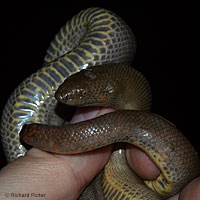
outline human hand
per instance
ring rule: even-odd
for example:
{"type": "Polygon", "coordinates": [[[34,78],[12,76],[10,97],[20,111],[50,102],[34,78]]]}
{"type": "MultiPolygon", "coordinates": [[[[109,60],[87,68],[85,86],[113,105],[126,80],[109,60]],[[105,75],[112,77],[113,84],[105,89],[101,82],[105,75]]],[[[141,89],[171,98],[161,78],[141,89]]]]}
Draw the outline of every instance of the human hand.
{"type": "MultiPolygon", "coordinates": [[[[106,163],[109,157],[111,150],[111,146],[88,153],[77,155],[68,155],[66,156],[48,153],[34,148],[29,151],[26,156],[20,158],[6,166],[0,173],[0,199],[49,199],[47,200],[56,199],[63,200],[67,198],[69,200],[76,200],[85,187],[102,168],[106,163]],[[16,196],[29,194],[29,197],[25,198],[16,196]],[[38,198],[39,194],[41,198],[38,198]]],[[[128,159],[133,158],[131,162],[136,161],[137,165],[132,165],[136,170],[138,174],[142,174],[143,177],[151,178],[155,175],[157,170],[148,158],[144,154],[133,148],[127,150],[128,159]],[[147,173],[143,173],[144,165],[147,173]],[[149,165],[149,169],[145,167],[149,165]]],[[[200,200],[200,177],[199,177],[186,186],[179,195],[169,198],[169,200],[200,200]]]]}
{"type": "Polygon", "coordinates": [[[76,155],[67,155],[67,156],[48,153],[35,148],[33,148],[28,152],[26,156],[19,158],[2,169],[0,173],[0,199],[44,199],[53,200],[57,199],[62,200],[66,199],[71,200],[76,200],[81,193],[85,187],[93,178],[103,167],[106,163],[109,157],[111,151],[111,147],[107,147],[100,150],[96,150],[91,153],[87,153],[76,155]],[[19,198],[19,195],[25,195],[28,194],[29,196],[23,198],[19,198]]]}
{"type": "MultiPolygon", "coordinates": [[[[131,146],[128,145],[127,147],[126,154],[127,159],[129,164],[133,170],[134,171],[141,177],[144,179],[153,180],[159,175],[160,171],[148,157],[145,153],[139,150],[138,148],[131,146]]],[[[176,195],[167,199],[168,200],[200,200],[200,176],[192,181],[185,187],[176,195]]]]}
{"type": "MultiPolygon", "coordinates": [[[[0,198],[5,199],[38,199],[39,195],[41,199],[65,199],[74,200],[78,198],[78,197],[86,186],[105,165],[108,160],[112,150],[112,145],[104,148],[90,152],[76,155],[61,155],[48,153],[34,148],[29,151],[26,156],[19,158],[2,169],[0,173],[0,198]],[[28,197],[16,197],[20,195],[30,195],[28,197]]],[[[126,154],[129,164],[139,175],[145,179],[154,179],[159,174],[159,170],[145,154],[134,147],[128,145],[127,148],[126,154]]],[[[178,195],[169,199],[170,200],[178,200],[178,198],[182,200],[190,199],[191,200],[196,200],[200,199],[200,178],[198,178],[193,181],[178,195]]],[[[75,118],[74,121],[79,120],[77,118],[85,117],[79,113],[75,118]]],[[[95,112],[92,114],[98,115],[105,111],[101,111],[99,112],[95,112]]]]}

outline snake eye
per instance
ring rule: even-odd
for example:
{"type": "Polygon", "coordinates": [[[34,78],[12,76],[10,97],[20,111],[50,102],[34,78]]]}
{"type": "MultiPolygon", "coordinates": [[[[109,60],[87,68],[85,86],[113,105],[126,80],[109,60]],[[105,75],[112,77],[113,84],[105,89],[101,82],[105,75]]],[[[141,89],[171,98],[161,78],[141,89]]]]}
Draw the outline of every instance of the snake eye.
{"type": "Polygon", "coordinates": [[[82,93],[81,93],[84,98],[87,94],[87,91],[85,90],[83,90],[82,93]]]}

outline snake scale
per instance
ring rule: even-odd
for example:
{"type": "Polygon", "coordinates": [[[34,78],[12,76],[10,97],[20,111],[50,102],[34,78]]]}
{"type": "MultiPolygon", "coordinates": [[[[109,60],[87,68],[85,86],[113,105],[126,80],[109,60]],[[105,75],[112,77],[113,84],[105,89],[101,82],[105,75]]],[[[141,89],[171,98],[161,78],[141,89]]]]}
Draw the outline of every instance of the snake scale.
{"type": "Polygon", "coordinates": [[[200,174],[200,164],[197,154],[190,143],[173,124],[159,116],[149,112],[151,100],[150,89],[146,80],[139,72],[129,66],[133,59],[135,52],[135,39],[133,33],[124,21],[113,12],[100,8],[90,8],[80,12],[64,25],[51,43],[44,60],[44,66],[21,83],[12,94],[4,108],[1,120],[1,138],[4,150],[8,161],[11,161],[25,154],[26,150],[20,141],[19,136],[27,143],[47,151],[62,153],[75,153],[87,151],[118,142],[125,142],[134,144],[143,150],[154,162],[160,168],[161,174],[153,181],[142,181],[131,171],[127,165],[123,149],[114,151],[104,170],[95,178],[91,184],[83,193],[80,199],[142,199],[147,200],[164,199],[178,192],[188,182],[200,174]],[[61,126],[63,119],[56,114],[57,100],[65,104],[82,106],[98,104],[111,106],[120,110],[88,121],[61,126]]]}

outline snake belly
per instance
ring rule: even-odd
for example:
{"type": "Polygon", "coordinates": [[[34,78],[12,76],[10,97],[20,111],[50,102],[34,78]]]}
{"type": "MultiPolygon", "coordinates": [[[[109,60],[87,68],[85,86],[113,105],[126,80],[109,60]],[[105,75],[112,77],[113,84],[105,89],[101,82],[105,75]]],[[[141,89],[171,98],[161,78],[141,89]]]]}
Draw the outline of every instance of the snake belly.
{"type": "Polygon", "coordinates": [[[144,76],[133,68],[123,64],[105,64],[107,65],[90,67],[82,71],[71,76],[60,86],[55,95],[58,100],[68,105],[74,105],[81,106],[98,104],[111,106],[120,110],[93,119],[73,124],[69,124],[62,126],[52,126],[41,124],[35,124],[25,125],[20,134],[22,140],[31,145],[46,151],[65,154],[79,153],[93,150],[113,143],[124,142],[135,145],[144,151],[160,169],[161,173],[154,181],[143,181],[136,176],[130,169],[127,164],[125,157],[124,150],[114,151],[103,172],[95,178],[92,184],[85,191],[80,198],[81,200],[98,199],[124,199],[129,199],[134,200],[138,199],[151,200],[165,199],[179,192],[181,188],[194,178],[200,175],[200,163],[197,154],[191,144],[175,126],[165,119],[149,111],[151,99],[149,86],[144,76]]]}
{"type": "Polygon", "coordinates": [[[27,123],[57,124],[61,124],[62,120],[55,112],[57,102],[54,95],[59,86],[66,78],[79,71],[93,65],[100,65],[106,63],[116,63],[123,62],[130,63],[134,57],[135,51],[135,40],[132,31],[122,19],[112,12],[105,9],[94,7],[82,11],[76,15],[64,25],[56,35],[54,39],[51,43],[44,60],[44,67],[31,75],[18,86],[11,95],[4,108],[1,119],[1,138],[3,149],[6,155],[7,161],[11,161],[25,154],[26,149],[21,143],[19,139],[19,134],[23,125],[27,123]]]}

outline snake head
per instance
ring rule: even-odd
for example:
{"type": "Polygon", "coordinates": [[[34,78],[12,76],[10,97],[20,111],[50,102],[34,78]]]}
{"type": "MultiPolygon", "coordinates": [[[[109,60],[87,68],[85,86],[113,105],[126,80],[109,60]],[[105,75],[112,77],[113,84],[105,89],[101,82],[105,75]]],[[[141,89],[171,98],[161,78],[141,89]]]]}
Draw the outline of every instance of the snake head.
{"type": "Polygon", "coordinates": [[[107,83],[105,82],[107,81],[102,81],[103,76],[101,70],[98,70],[98,67],[92,67],[94,68],[89,68],[72,75],[65,80],[63,84],[61,84],[55,94],[55,97],[58,101],[70,106],[100,106],[109,105],[109,97],[112,93],[113,92],[113,88],[111,84],[107,83]]]}

